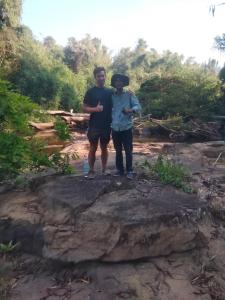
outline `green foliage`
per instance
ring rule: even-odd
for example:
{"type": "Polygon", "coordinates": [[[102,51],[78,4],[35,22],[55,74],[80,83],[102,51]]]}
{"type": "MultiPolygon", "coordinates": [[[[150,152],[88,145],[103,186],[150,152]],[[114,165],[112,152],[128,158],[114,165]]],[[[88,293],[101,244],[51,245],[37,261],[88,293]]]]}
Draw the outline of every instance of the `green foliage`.
{"type": "MultiPolygon", "coordinates": [[[[55,169],[64,173],[68,173],[72,171],[69,165],[69,157],[61,157],[59,153],[57,161],[55,157],[50,158],[44,153],[43,149],[44,145],[39,141],[32,137],[32,132],[28,125],[28,121],[38,117],[40,114],[40,108],[26,97],[19,94],[11,90],[11,86],[6,82],[0,80],[0,122],[1,126],[0,135],[0,180],[4,180],[16,177],[23,172],[30,170],[38,170],[44,167],[50,167],[55,169]]],[[[69,138],[69,130],[65,123],[61,123],[59,121],[55,124],[60,136],[63,139],[69,138]]]]}
{"type": "Polygon", "coordinates": [[[140,166],[140,167],[146,171],[154,174],[158,176],[160,180],[163,184],[168,184],[176,187],[181,189],[186,192],[192,192],[192,189],[187,183],[189,176],[187,169],[183,166],[179,164],[176,164],[172,162],[166,158],[161,155],[159,155],[157,161],[153,164],[152,164],[147,160],[144,161],[140,166]]]}
{"type": "Polygon", "coordinates": [[[126,48],[122,48],[118,55],[114,59],[112,66],[113,72],[117,72],[124,73],[130,76],[131,80],[130,88],[135,91],[142,102],[143,114],[151,113],[154,117],[163,118],[176,115],[200,117],[204,119],[209,117],[222,107],[220,101],[222,93],[221,88],[221,82],[218,78],[218,66],[216,60],[210,60],[207,64],[201,65],[197,64],[191,57],[185,61],[183,56],[169,51],[164,51],[161,55],[154,49],[148,50],[145,40],[140,39],[135,49],[126,48]]]}
{"type": "MultiPolygon", "coordinates": [[[[76,93],[81,103],[85,93],[87,89],[95,84],[93,74],[93,69],[97,66],[104,66],[107,70],[110,67],[112,59],[108,50],[103,44],[102,46],[101,40],[96,38],[91,38],[89,34],[86,37],[78,41],[73,37],[69,38],[66,46],[64,49],[64,62],[72,71],[74,73],[75,79],[76,93]]],[[[107,85],[110,81],[110,75],[107,79],[107,85]]]]}
{"type": "Polygon", "coordinates": [[[17,31],[13,28],[5,28],[1,30],[0,31],[0,78],[5,78],[5,76],[16,69],[17,65],[18,57],[18,52],[17,54],[18,48],[18,40],[17,31]]]}
{"type": "Polygon", "coordinates": [[[164,73],[161,75],[155,75],[141,85],[138,95],[142,102],[144,113],[151,113],[153,116],[163,118],[173,115],[190,116],[196,117],[204,119],[215,113],[216,108],[219,102],[221,95],[221,83],[216,74],[206,70],[202,67],[198,66],[190,66],[184,65],[179,72],[176,71],[172,73],[164,73]]]}
{"type": "Polygon", "coordinates": [[[2,29],[4,27],[17,27],[19,26],[22,8],[22,0],[1,0],[0,5],[0,29],[2,29]]]}
{"type": "Polygon", "coordinates": [[[58,153],[55,153],[52,157],[51,159],[52,163],[55,167],[55,169],[59,171],[60,173],[65,174],[73,174],[75,172],[75,168],[70,164],[70,158],[68,154],[62,155],[58,153]]]}
{"type": "Polygon", "coordinates": [[[35,102],[41,105],[45,108],[62,108],[68,110],[72,108],[76,110],[79,109],[79,100],[76,91],[76,79],[73,73],[58,58],[56,59],[50,50],[42,45],[40,42],[34,40],[32,36],[23,31],[20,37],[22,48],[19,61],[19,67],[9,77],[10,81],[12,81],[21,93],[30,97],[35,102]]]}
{"type": "Polygon", "coordinates": [[[49,36],[48,36],[44,38],[43,45],[54,59],[60,62],[63,62],[64,58],[64,52],[63,47],[60,46],[56,44],[56,42],[53,37],[49,36]]]}
{"type": "Polygon", "coordinates": [[[43,146],[41,143],[34,139],[29,140],[24,138],[23,136],[18,136],[18,134],[11,132],[1,132],[0,135],[0,180],[10,179],[15,177],[24,171],[24,170],[37,169],[44,166],[47,167],[51,167],[52,164],[47,155],[43,151],[43,146]]]}
{"type": "Polygon", "coordinates": [[[62,140],[67,140],[71,138],[69,128],[68,126],[62,119],[58,118],[57,119],[54,126],[55,129],[59,138],[62,140]]]}
{"type": "Polygon", "coordinates": [[[17,133],[24,134],[29,134],[30,130],[28,126],[28,121],[39,114],[39,107],[33,103],[26,97],[19,94],[13,91],[11,86],[8,82],[0,80],[0,129],[13,129],[17,131],[17,133]]]}
{"type": "Polygon", "coordinates": [[[3,132],[1,133],[0,134],[0,150],[1,148],[0,155],[0,180],[7,179],[11,177],[15,177],[17,175],[26,167],[27,167],[28,162],[27,157],[29,157],[29,149],[27,141],[13,133],[9,133],[3,132]]]}
{"type": "Polygon", "coordinates": [[[17,34],[20,21],[22,6],[22,0],[1,0],[0,3],[0,78],[12,70],[14,70],[17,63],[18,56],[17,52],[18,48],[18,38],[17,34]]]}
{"type": "Polygon", "coordinates": [[[13,242],[11,241],[7,244],[0,243],[0,253],[5,254],[9,253],[15,250],[15,249],[18,245],[18,242],[17,244],[13,244],[13,242]]]}
{"type": "MultiPolygon", "coordinates": [[[[106,84],[110,85],[110,77],[114,72],[124,73],[130,76],[130,89],[137,92],[143,107],[143,113],[150,113],[157,117],[163,118],[175,115],[200,117],[204,119],[209,117],[213,114],[220,112],[224,105],[224,86],[218,78],[218,65],[213,59],[204,65],[197,64],[192,57],[185,61],[183,56],[169,51],[159,53],[154,49],[149,49],[147,44],[143,39],[139,39],[135,48],[122,48],[118,54],[113,58],[107,48],[102,44],[100,39],[88,36],[78,41],[75,37],[69,38],[65,48],[57,44],[53,37],[49,36],[45,37],[42,43],[36,40],[29,28],[20,24],[20,20],[22,1],[2,0],[0,4],[0,18],[3,22],[0,31],[0,77],[11,81],[21,94],[25,95],[44,108],[62,109],[80,111],[86,89],[94,84],[93,71],[94,67],[100,65],[106,68],[108,75],[106,84]]],[[[216,45],[219,49],[224,50],[224,36],[216,37],[216,45]]],[[[224,84],[224,70],[220,70],[220,78],[224,84]]]]}
{"type": "Polygon", "coordinates": [[[32,170],[36,171],[40,171],[41,169],[46,167],[55,169],[58,172],[64,174],[70,174],[74,172],[74,168],[70,164],[70,160],[69,156],[60,154],[60,153],[55,154],[51,157],[44,153],[43,148],[43,144],[39,141],[33,138],[31,139],[26,139],[14,133],[2,132],[0,134],[0,181],[15,178],[22,173],[32,170]]]}
{"type": "Polygon", "coordinates": [[[159,54],[155,49],[148,50],[148,47],[146,43],[143,39],[139,39],[137,45],[134,49],[126,48],[122,48],[118,55],[114,57],[113,63],[111,67],[114,73],[124,73],[130,76],[130,85],[131,89],[137,91],[142,83],[146,81],[150,76],[163,74],[161,73],[171,71],[172,72],[176,69],[180,69],[182,65],[183,57],[176,53],[172,53],[168,51],[163,52],[163,54],[159,54]]]}
{"type": "Polygon", "coordinates": [[[106,47],[100,43],[102,41],[96,38],[92,38],[88,35],[78,42],[74,37],[68,38],[68,43],[64,50],[65,62],[70,68],[73,72],[77,74],[81,71],[86,74],[92,77],[93,68],[97,65],[102,65],[106,67],[110,65],[111,61],[111,58],[106,47]]]}
{"type": "Polygon", "coordinates": [[[27,122],[39,114],[39,107],[33,103],[26,97],[14,92],[9,84],[4,81],[0,81],[0,122],[1,126],[0,137],[0,180],[6,179],[17,176],[23,170],[29,167],[33,167],[44,163],[48,165],[48,157],[41,152],[42,147],[37,145],[36,141],[28,138],[32,133],[27,122]]]}

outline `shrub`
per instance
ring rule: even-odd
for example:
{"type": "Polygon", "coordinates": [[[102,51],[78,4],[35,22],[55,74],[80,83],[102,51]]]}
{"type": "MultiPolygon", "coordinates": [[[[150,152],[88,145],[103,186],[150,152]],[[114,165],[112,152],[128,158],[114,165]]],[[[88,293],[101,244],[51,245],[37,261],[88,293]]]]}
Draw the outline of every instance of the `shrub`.
{"type": "Polygon", "coordinates": [[[161,75],[155,75],[141,85],[138,95],[142,103],[143,113],[147,114],[151,113],[154,117],[163,118],[176,115],[196,117],[203,119],[207,119],[214,114],[219,102],[221,94],[221,83],[216,74],[210,73],[199,67],[191,68],[184,65],[182,71],[171,73],[164,73],[161,75]]]}
{"type": "Polygon", "coordinates": [[[159,180],[164,184],[168,184],[176,187],[181,189],[186,192],[192,192],[191,188],[187,183],[189,176],[187,169],[182,165],[180,164],[176,164],[161,155],[159,155],[157,161],[153,164],[146,160],[139,166],[146,171],[155,175],[158,176],[159,180]]]}
{"type": "Polygon", "coordinates": [[[59,118],[57,118],[55,123],[54,127],[58,136],[61,140],[67,140],[71,138],[69,128],[67,124],[62,120],[59,118]]]}
{"type": "MultiPolygon", "coordinates": [[[[51,167],[66,173],[73,172],[69,165],[69,158],[65,157],[61,157],[57,160],[53,157],[48,157],[43,150],[44,145],[39,141],[32,137],[32,130],[29,128],[28,121],[40,115],[40,110],[39,106],[33,103],[27,98],[13,91],[10,85],[6,82],[0,80],[0,122],[1,126],[0,131],[0,181],[16,177],[19,174],[29,170],[38,170],[43,167],[51,167]]],[[[56,125],[59,135],[63,139],[69,138],[69,133],[68,128],[65,123],[58,122],[56,125]]]]}

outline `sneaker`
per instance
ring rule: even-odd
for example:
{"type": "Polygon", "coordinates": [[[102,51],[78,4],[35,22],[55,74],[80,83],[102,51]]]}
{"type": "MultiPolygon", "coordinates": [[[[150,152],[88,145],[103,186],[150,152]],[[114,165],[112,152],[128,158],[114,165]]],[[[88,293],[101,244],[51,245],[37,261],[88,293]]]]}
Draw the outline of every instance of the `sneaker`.
{"type": "Polygon", "coordinates": [[[89,170],[89,171],[85,176],[85,178],[90,179],[94,179],[95,177],[95,172],[91,170],[89,170]]]}
{"type": "Polygon", "coordinates": [[[127,172],[127,176],[126,176],[129,180],[133,180],[134,178],[134,173],[132,172],[127,172]]]}
{"type": "Polygon", "coordinates": [[[110,176],[111,174],[110,170],[103,170],[102,173],[102,175],[106,176],[110,176]]]}
{"type": "Polygon", "coordinates": [[[124,174],[125,173],[118,170],[113,174],[113,176],[118,177],[119,176],[123,176],[124,174]]]}

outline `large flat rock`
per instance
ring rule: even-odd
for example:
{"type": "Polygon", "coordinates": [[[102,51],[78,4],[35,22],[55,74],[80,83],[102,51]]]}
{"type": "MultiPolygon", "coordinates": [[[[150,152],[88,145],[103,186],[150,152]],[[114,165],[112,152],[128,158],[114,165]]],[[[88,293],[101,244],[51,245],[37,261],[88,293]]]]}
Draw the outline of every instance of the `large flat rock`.
{"type": "Polygon", "coordinates": [[[199,219],[204,208],[195,195],[186,194],[171,187],[161,185],[154,181],[143,180],[130,182],[125,179],[114,179],[110,177],[101,177],[91,181],[75,176],[58,176],[46,180],[31,192],[13,192],[1,195],[0,202],[0,242],[10,241],[19,242],[25,251],[38,254],[44,257],[68,262],[103,261],[114,262],[135,260],[145,258],[168,255],[174,252],[181,252],[203,246],[207,243],[204,235],[199,228],[199,219]]]}

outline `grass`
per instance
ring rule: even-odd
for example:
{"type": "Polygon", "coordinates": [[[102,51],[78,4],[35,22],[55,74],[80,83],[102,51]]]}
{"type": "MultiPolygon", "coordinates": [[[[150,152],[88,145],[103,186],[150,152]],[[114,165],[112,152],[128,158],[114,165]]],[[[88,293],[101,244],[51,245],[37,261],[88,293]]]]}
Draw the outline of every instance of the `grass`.
{"type": "Polygon", "coordinates": [[[153,164],[146,160],[142,163],[141,162],[140,167],[148,173],[155,175],[158,177],[161,183],[171,185],[177,188],[181,189],[185,192],[190,193],[194,191],[192,189],[188,182],[190,176],[188,171],[183,165],[174,163],[167,158],[161,155],[159,155],[157,161],[153,164]]]}
{"type": "Polygon", "coordinates": [[[8,244],[6,244],[0,243],[0,253],[3,254],[9,253],[13,251],[18,245],[18,242],[17,244],[13,244],[11,240],[8,244]]]}

